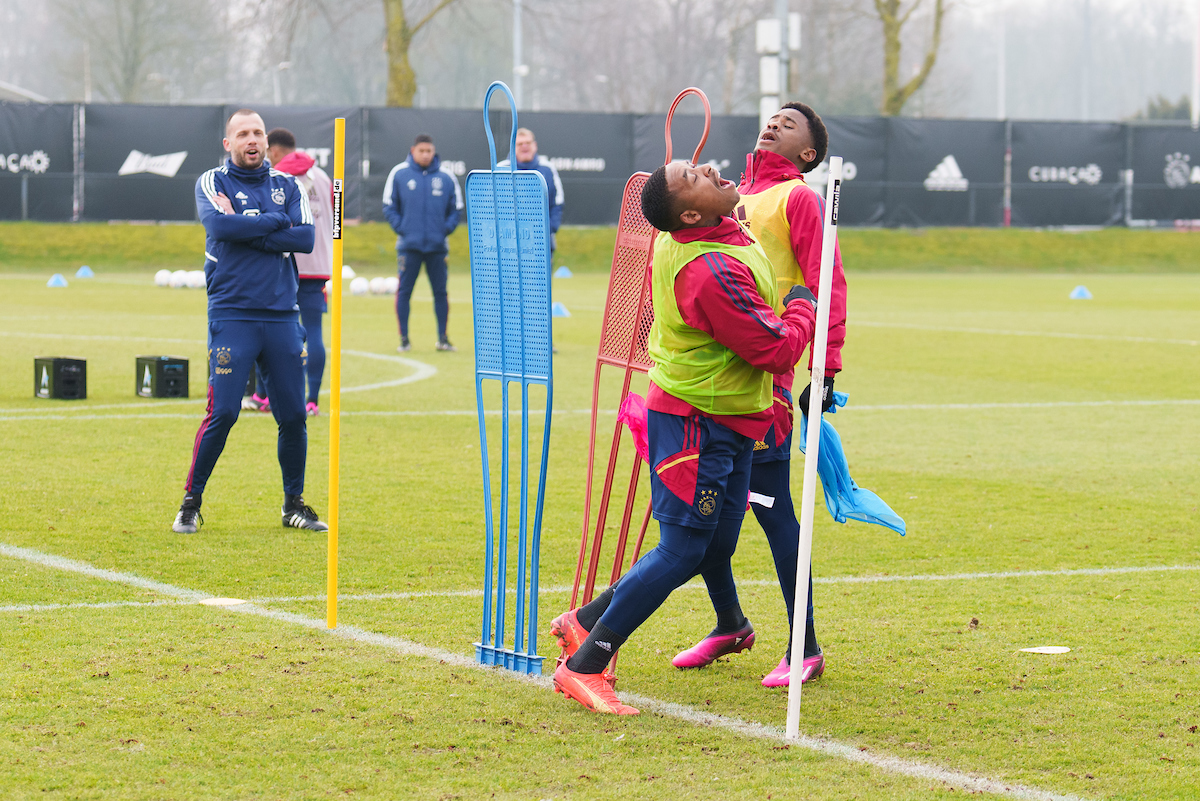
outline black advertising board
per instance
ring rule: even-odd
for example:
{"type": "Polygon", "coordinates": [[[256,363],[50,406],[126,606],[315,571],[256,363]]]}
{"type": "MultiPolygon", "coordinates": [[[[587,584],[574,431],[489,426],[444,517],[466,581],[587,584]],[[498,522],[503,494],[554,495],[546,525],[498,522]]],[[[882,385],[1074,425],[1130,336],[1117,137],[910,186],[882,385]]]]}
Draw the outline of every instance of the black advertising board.
{"type": "MultiPolygon", "coordinates": [[[[745,168],[747,154],[753,151],[759,131],[756,118],[747,116],[713,116],[710,131],[700,159],[720,169],[723,178],[738,182],[745,168]]],[[[666,150],[665,137],[665,114],[633,116],[633,171],[652,171],[663,164],[666,150]]],[[[700,115],[685,115],[677,113],[672,122],[673,160],[691,160],[703,131],[704,116],[700,115]]],[[[611,222],[615,222],[619,208],[614,208],[611,222]]]]}
{"type": "Polygon", "coordinates": [[[938,120],[887,118],[886,180],[884,224],[903,226],[961,226],[998,225],[1003,223],[1003,186],[1005,143],[1005,123],[997,121],[938,120]]]}
{"type": "Polygon", "coordinates": [[[221,106],[87,105],[85,109],[84,200],[83,217],[90,220],[128,219],[143,220],[196,220],[195,180],[205,171],[222,163],[224,152],[221,142],[225,120],[221,106]]]}
{"type": "Polygon", "coordinates": [[[73,126],[75,107],[70,105],[14,103],[0,102],[0,219],[21,219],[23,212],[35,220],[62,220],[71,218],[73,207],[74,142],[73,126]]]}
{"type": "Polygon", "coordinates": [[[826,160],[806,177],[807,183],[823,195],[828,183],[828,156],[839,156],[843,158],[843,176],[841,202],[839,208],[839,224],[854,225],[880,224],[884,217],[884,183],[886,172],[887,125],[885,119],[865,117],[824,117],[824,121],[829,135],[829,148],[826,160]]]}
{"type": "Polygon", "coordinates": [[[1139,220],[1200,220],[1200,132],[1185,126],[1131,126],[1132,148],[1131,168],[1133,172],[1132,217],[1139,220]]]}
{"type": "Polygon", "coordinates": [[[1123,219],[1123,188],[1120,175],[1125,163],[1126,140],[1124,127],[1116,123],[1012,122],[1012,221],[1015,226],[1111,225],[1123,219]]]}
{"type": "MultiPolygon", "coordinates": [[[[625,183],[634,171],[631,150],[633,116],[626,114],[600,114],[537,112],[521,112],[518,117],[520,126],[531,130],[537,142],[539,154],[549,159],[557,169],[564,188],[564,224],[589,225],[615,224],[618,218],[625,183]]],[[[497,141],[497,159],[504,159],[508,149],[508,115],[502,113],[498,119],[493,114],[493,134],[504,141],[497,141]]],[[[485,139],[480,116],[478,136],[485,139]]]]}
{"type": "Polygon", "coordinates": [[[382,221],[382,197],[384,185],[391,170],[406,159],[416,136],[423,133],[431,136],[442,164],[455,172],[461,189],[468,169],[487,167],[489,161],[487,144],[483,129],[483,112],[476,110],[458,110],[395,108],[366,108],[364,112],[364,141],[363,219],[382,221]]]}
{"type": "MultiPolygon", "coordinates": [[[[362,111],[360,107],[282,107],[266,106],[255,109],[263,118],[267,131],[277,128],[285,128],[294,134],[298,148],[314,158],[316,165],[333,178],[334,119],[338,117],[345,118],[345,143],[346,217],[361,217],[362,111]]],[[[243,106],[229,105],[222,111],[226,119],[243,106]]]]}

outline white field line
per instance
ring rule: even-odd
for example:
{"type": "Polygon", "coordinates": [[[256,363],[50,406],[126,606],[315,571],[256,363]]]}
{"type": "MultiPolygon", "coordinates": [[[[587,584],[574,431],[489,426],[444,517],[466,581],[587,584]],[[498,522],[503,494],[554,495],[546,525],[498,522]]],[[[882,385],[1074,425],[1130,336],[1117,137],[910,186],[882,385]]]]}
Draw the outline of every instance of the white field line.
{"type": "MultiPolygon", "coordinates": [[[[1084,407],[1115,407],[1200,406],[1200,399],[1165,399],[1161,400],[1123,400],[1089,401],[935,404],[888,404],[848,406],[840,410],[839,415],[860,411],[930,411],[1079,408],[1084,407]]],[[[27,420],[66,420],[191,418],[195,415],[147,413],[97,415],[87,414],[46,414],[44,409],[24,409],[0,410],[0,423],[27,420]]],[[[476,417],[477,410],[362,410],[340,412],[345,417],[476,417]]],[[[343,393],[361,391],[399,385],[429,377],[431,373],[382,383],[342,389],[343,393]]],[[[591,415],[591,409],[555,410],[554,415],[591,415]]],[[[115,404],[117,405],[84,407],[80,411],[105,408],[124,408],[142,406],[146,404],[115,404]]],[[[601,409],[600,414],[608,416],[616,414],[615,409],[601,409]]],[[[543,409],[529,409],[531,415],[545,414],[543,409]]],[[[496,416],[501,413],[497,410],[486,410],[485,415],[496,416]]],[[[510,410],[510,416],[520,416],[520,410],[510,410]]],[[[170,400],[155,405],[165,405],[170,400]]]]}
{"type": "Polygon", "coordinates": [[[7,331],[0,331],[0,336],[30,338],[81,341],[143,342],[148,341],[179,344],[206,345],[206,340],[201,340],[174,338],[166,338],[159,336],[79,335],[54,333],[7,331]]]}
{"type": "Polygon", "coordinates": [[[1200,340],[1176,339],[1096,334],[1084,334],[1065,332],[1031,331],[928,325],[869,321],[853,319],[852,326],[901,329],[934,332],[961,333],[1002,336],[1059,338],[1068,339],[1194,346],[1200,346],[1200,340]]]}
{"type": "MultiPolygon", "coordinates": [[[[890,773],[937,782],[973,792],[982,792],[1025,801],[1083,801],[1079,796],[1059,794],[1017,784],[971,775],[925,763],[872,752],[861,747],[822,738],[803,736],[796,740],[786,740],[783,729],[707,712],[683,705],[625,692],[625,699],[655,713],[697,726],[720,728],[744,736],[792,745],[890,773]]],[[[531,677],[480,665],[467,656],[347,625],[330,630],[323,619],[311,618],[247,603],[223,608],[235,613],[248,614],[298,626],[350,641],[377,646],[405,655],[440,661],[463,669],[488,670],[491,675],[532,685],[548,691],[553,685],[548,677],[531,677]]],[[[132,574],[100,569],[79,561],[0,543],[0,554],[49,567],[155,591],[181,600],[198,602],[210,596],[200,592],[145,579],[132,574]]]]}
{"type": "MultiPolygon", "coordinates": [[[[970,581],[976,580],[1045,577],[1095,576],[1182,571],[1200,571],[1200,565],[1167,565],[1163,566],[1141,566],[1098,568],[934,574],[813,577],[813,584],[859,584],[913,582],[970,581]]],[[[444,597],[483,597],[482,589],[458,590],[346,594],[338,594],[339,601],[407,600],[444,597]]],[[[270,597],[257,597],[250,600],[260,603],[324,602],[327,595],[314,595],[270,597]]],[[[747,587],[774,587],[778,582],[774,579],[738,579],[737,585],[747,587]]],[[[572,586],[559,586],[539,587],[539,596],[571,593],[572,586]]],[[[686,590],[706,589],[704,583],[697,579],[683,585],[677,589],[686,590]]],[[[515,589],[508,587],[508,594],[515,594],[515,589]]],[[[597,584],[597,591],[605,587],[597,584]]]]}

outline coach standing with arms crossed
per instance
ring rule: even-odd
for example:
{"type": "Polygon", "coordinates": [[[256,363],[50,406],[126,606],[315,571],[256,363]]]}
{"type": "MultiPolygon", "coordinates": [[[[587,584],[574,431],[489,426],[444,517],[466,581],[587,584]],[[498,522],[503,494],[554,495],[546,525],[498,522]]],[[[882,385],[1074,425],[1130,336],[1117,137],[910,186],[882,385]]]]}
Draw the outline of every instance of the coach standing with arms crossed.
{"type": "Polygon", "coordinates": [[[416,137],[407,159],[392,169],[386,181],[382,200],[384,215],[397,235],[397,251],[400,282],[396,299],[396,308],[400,337],[399,353],[411,350],[408,327],[411,296],[423,262],[432,291],[438,331],[437,351],[457,351],[447,338],[448,304],[447,289],[447,238],[456,228],[464,205],[456,177],[441,161],[430,136],[421,134],[416,137]]]}
{"type": "Polygon", "coordinates": [[[302,499],[307,449],[303,331],[298,319],[297,294],[298,276],[291,252],[312,252],[315,238],[312,214],[304,191],[292,176],[272,169],[265,163],[267,140],[263,119],[251,110],[241,109],[228,118],[223,146],[230,155],[225,164],[202,174],[196,185],[197,210],[206,231],[206,275],[208,298],[209,385],[207,410],[196,437],[184,498],[172,528],[178,533],[194,533],[203,521],[199,514],[206,483],[222,451],[230,428],[237,421],[243,391],[256,361],[261,364],[271,389],[272,411],[278,425],[278,453],[284,488],[283,526],[325,531],[327,527],[302,499]]]}

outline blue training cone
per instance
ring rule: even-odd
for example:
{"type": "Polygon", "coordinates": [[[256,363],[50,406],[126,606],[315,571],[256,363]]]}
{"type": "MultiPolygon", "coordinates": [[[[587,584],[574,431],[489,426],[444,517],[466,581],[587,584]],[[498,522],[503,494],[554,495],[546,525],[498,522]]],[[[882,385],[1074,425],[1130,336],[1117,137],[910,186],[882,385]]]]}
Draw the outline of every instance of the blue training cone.
{"type": "Polygon", "coordinates": [[[1085,285],[1077,285],[1071,292],[1069,296],[1070,299],[1091,299],[1094,297],[1085,285]]]}
{"type": "Polygon", "coordinates": [[[67,287],[68,283],[62,274],[56,273],[49,280],[46,285],[48,288],[67,287]]]}
{"type": "Polygon", "coordinates": [[[567,266],[563,265],[553,272],[553,277],[558,278],[572,278],[573,274],[567,266]]]}
{"type": "Polygon", "coordinates": [[[554,302],[551,311],[553,317],[571,317],[571,314],[562,302],[554,302]]]}
{"type": "Polygon", "coordinates": [[[95,275],[93,270],[87,265],[82,265],[77,271],[75,275],[78,278],[91,278],[95,275]]]}

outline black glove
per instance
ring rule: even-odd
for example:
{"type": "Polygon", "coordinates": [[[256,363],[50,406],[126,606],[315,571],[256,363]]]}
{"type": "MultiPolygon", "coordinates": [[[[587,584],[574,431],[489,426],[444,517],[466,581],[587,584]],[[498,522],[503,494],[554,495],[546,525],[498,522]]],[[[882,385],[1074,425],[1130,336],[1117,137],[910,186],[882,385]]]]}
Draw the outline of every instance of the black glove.
{"type": "Polygon", "coordinates": [[[817,300],[814,294],[806,287],[800,284],[796,284],[785,296],[783,304],[785,308],[792,302],[798,300],[804,300],[810,302],[815,312],[817,304],[817,300]]]}
{"type": "MultiPolygon", "coordinates": [[[[827,412],[833,405],[833,397],[834,375],[826,375],[824,381],[821,409],[822,413],[827,412]]],[[[800,396],[799,401],[800,409],[804,415],[808,415],[811,391],[811,382],[806,385],[800,396]]]]}

